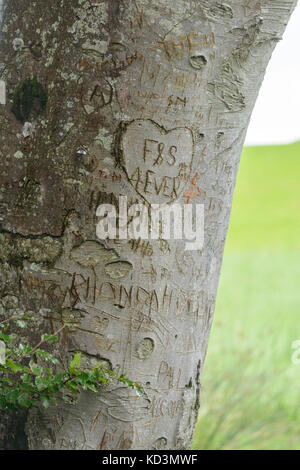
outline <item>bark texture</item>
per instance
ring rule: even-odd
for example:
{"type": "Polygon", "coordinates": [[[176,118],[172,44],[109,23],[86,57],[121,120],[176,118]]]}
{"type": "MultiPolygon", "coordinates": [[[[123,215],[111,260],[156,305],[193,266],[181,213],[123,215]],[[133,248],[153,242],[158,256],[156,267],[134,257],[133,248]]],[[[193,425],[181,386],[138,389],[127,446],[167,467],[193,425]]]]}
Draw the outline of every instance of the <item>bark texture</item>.
{"type": "Polygon", "coordinates": [[[7,88],[7,105],[1,105],[0,126],[0,197],[1,219],[0,242],[0,306],[2,315],[24,310],[30,316],[31,338],[38,338],[42,331],[52,331],[65,323],[68,327],[62,336],[57,353],[67,362],[74,352],[81,351],[87,366],[100,361],[142,383],[146,392],[140,399],[128,388],[118,385],[110,386],[98,395],[87,393],[42,413],[34,409],[29,412],[24,437],[20,428],[25,415],[8,419],[2,413],[0,441],[3,447],[19,447],[27,441],[30,449],[185,449],[190,446],[200,403],[201,377],[214,308],[218,281],[239,158],[249,120],[272,50],[280,39],[295,4],[294,0],[229,0],[225,2],[200,0],[55,0],[9,0],[1,2],[2,22],[0,71],[7,88]],[[130,203],[151,204],[196,203],[205,205],[205,242],[202,251],[185,251],[185,242],[178,240],[115,240],[103,242],[96,237],[96,208],[103,203],[113,203],[117,208],[119,195],[127,196],[130,203]]]}

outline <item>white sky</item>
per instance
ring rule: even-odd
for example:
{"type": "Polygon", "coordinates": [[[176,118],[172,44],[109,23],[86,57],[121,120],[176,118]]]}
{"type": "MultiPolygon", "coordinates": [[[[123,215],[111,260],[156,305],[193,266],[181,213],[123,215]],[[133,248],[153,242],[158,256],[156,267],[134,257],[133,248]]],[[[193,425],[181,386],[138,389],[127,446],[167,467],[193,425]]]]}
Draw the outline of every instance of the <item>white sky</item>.
{"type": "Polygon", "coordinates": [[[270,61],[252,116],[246,139],[246,145],[258,145],[288,143],[300,140],[300,1],[293,13],[282,40],[277,45],[270,61]]]}

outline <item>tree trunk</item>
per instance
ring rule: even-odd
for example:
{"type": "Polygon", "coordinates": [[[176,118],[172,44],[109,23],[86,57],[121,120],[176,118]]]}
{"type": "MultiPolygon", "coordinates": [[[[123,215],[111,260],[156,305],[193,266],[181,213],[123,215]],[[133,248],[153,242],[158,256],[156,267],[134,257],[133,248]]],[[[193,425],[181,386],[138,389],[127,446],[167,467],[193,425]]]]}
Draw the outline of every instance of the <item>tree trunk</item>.
{"type": "MultiPolygon", "coordinates": [[[[225,1],[185,0],[59,0],[47,3],[43,0],[4,0],[1,42],[1,79],[6,82],[7,102],[0,107],[1,171],[0,292],[4,315],[21,310],[30,315],[31,339],[38,338],[42,331],[53,331],[63,324],[67,325],[56,352],[66,362],[79,350],[87,366],[99,361],[141,383],[146,391],[142,398],[121,384],[111,385],[98,394],[86,393],[43,412],[34,409],[29,412],[25,431],[29,449],[186,449],[190,447],[200,402],[201,378],[213,312],[238,163],[249,120],[272,50],[280,39],[295,4],[293,0],[231,0],[225,1]],[[120,209],[119,196],[127,196],[129,206],[135,203],[172,205],[203,204],[205,209],[204,246],[188,251],[184,240],[167,240],[161,236],[156,240],[126,239],[100,240],[96,233],[98,205],[109,203],[120,209]]],[[[6,444],[5,434],[18,435],[16,448],[26,439],[20,435],[21,412],[13,433],[3,416],[1,432],[4,447],[13,447],[13,443],[6,444]]]]}

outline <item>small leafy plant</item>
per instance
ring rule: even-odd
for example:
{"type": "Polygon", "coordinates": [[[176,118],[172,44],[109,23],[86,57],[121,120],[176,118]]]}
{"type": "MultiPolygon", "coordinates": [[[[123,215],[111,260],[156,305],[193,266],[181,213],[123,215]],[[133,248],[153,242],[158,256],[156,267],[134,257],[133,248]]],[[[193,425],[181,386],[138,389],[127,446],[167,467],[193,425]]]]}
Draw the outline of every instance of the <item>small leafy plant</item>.
{"type": "Polygon", "coordinates": [[[53,334],[43,334],[38,344],[34,345],[18,343],[15,346],[12,335],[8,333],[10,325],[14,323],[21,328],[27,328],[28,317],[24,314],[13,316],[4,321],[0,322],[0,349],[1,343],[5,345],[5,358],[0,365],[0,408],[10,410],[22,407],[28,408],[34,405],[42,405],[45,409],[52,403],[56,404],[58,393],[68,391],[75,395],[84,390],[90,390],[97,393],[100,385],[106,385],[116,380],[136,390],[138,396],[143,395],[143,389],[137,382],[133,382],[124,374],[118,375],[113,371],[105,368],[100,362],[90,369],[81,367],[81,353],[76,353],[68,366],[64,366],[57,358],[43,348],[44,345],[58,341],[58,334],[66,327],[64,326],[53,334]],[[59,363],[63,369],[57,372],[59,363]]]}

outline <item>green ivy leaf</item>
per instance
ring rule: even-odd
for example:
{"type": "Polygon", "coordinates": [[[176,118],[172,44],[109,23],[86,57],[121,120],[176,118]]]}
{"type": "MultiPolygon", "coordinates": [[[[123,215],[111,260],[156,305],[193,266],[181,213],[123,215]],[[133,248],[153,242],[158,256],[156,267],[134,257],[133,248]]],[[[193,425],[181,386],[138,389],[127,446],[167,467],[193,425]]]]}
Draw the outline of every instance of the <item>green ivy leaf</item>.
{"type": "Polygon", "coordinates": [[[30,383],[31,381],[31,376],[27,373],[23,373],[25,374],[22,374],[20,378],[21,378],[21,380],[25,383],[30,383]]]}
{"type": "Polygon", "coordinates": [[[22,371],[23,371],[23,366],[15,362],[10,358],[7,358],[6,361],[6,366],[10,369],[15,373],[22,371]]]}
{"type": "Polygon", "coordinates": [[[55,335],[48,334],[44,334],[42,337],[42,340],[45,341],[52,342],[56,342],[58,341],[58,337],[55,335]]]}
{"type": "Polygon", "coordinates": [[[36,355],[41,357],[48,361],[53,363],[54,364],[58,364],[59,362],[57,358],[56,358],[51,354],[46,351],[38,349],[35,352],[36,355]]]}
{"type": "Polygon", "coordinates": [[[30,369],[33,373],[33,374],[37,375],[41,375],[43,370],[40,366],[33,361],[30,361],[29,365],[30,369]]]}
{"type": "Polygon", "coordinates": [[[81,353],[76,353],[74,356],[73,360],[70,362],[69,369],[72,373],[77,371],[75,370],[79,368],[80,368],[81,360],[81,353]]]}
{"type": "Polygon", "coordinates": [[[11,337],[7,335],[4,335],[6,334],[0,332],[0,339],[8,343],[11,342],[11,337]]]}
{"type": "Polygon", "coordinates": [[[15,322],[17,325],[18,326],[23,329],[27,327],[26,323],[24,321],[16,319],[15,322]]]}

